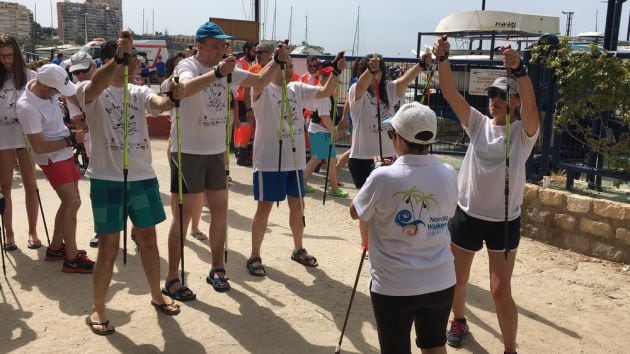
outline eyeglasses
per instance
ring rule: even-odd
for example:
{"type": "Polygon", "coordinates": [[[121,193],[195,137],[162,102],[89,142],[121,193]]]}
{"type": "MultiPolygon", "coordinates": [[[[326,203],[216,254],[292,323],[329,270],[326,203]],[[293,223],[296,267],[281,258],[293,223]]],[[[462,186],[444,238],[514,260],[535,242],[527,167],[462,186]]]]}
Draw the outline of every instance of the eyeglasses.
{"type": "Polygon", "coordinates": [[[487,94],[489,98],[491,98],[492,99],[497,97],[497,96],[501,99],[505,101],[507,98],[507,94],[504,92],[497,89],[490,89],[487,94]]]}
{"type": "Polygon", "coordinates": [[[393,129],[389,129],[391,130],[387,130],[387,134],[390,139],[393,140],[395,136],[396,135],[397,135],[396,131],[393,129]]]}
{"type": "Polygon", "coordinates": [[[86,69],[73,71],[72,73],[73,75],[86,74],[90,71],[90,68],[88,68],[86,69]]]}
{"type": "Polygon", "coordinates": [[[14,54],[12,53],[10,54],[6,54],[0,55],[0,59],[10,59],[14,57],[14,54]]]}

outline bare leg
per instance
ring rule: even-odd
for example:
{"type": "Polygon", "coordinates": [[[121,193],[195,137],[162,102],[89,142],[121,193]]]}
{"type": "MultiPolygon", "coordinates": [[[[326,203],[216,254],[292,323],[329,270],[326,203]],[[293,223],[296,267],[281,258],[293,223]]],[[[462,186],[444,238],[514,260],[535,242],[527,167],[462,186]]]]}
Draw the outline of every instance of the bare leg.
{"type": "MultiPolygon", "coordinates": [[[[120,232],[109,234],[100,234],[100,238],[98,252],[98,257],[93,270],[93,295],[94,303],[91,316],[91,321],[96,322],[103,322],[107,321],[105,301],[111,280],[113,271],[114,263],[118,253],[120,238],[120,232]]],[[[105,329],[101,326],[95,326],[96,329],[105,329]]]]}
{"type": "Polygon", "coordinates": [[[350,153],[350,149],[349,149],[346,151],[340,156],[338,161],[336,165],[337,174],[339,174],[344,166],[347,165],[349,159],[350,153]]]}
{"type": "Polygon", "coordinates": [[[0,189],[5,199],[4,222],[6,238],[6,242],[10,244],[14,243],[14,232],[12,224],[12,201],[11,194],[13,174],[13,169],[15,162],[15,149],[8,149],[6,150],[0,150],[0,189]]]}
{"type": "Polygon", "coordinates": [[[310,177],[316,168],[320,161],[315,156],[311,156],[311,157],[308,162],[304,171],[304,180],[306,184],[307,182],[310,177]]]}
{"type": "MultiPolygon", "coordinates": [[[[166,277],[166,281],[180,277],[178,273],[181,259],[180,224],[178,200],[178,193],[171,193],[171,210],[173,215],[173,219],[169,230],[168,243],[168,271],[166,277]]],[[[183,194],[183,205],[182,209],[183,225],[183,231],[186,235],[188,225],[190,223],[193,207],[198,194],[183,194]]],[[[175,285],[168,291],[176,291],[181,285],[175,285]]]]}
{"type": "Polygon", "coordinates": [[[38,204],[34,167],[31,162],[27,150],[17,150],[16,152],[20,167],[20,172],[25,192],[26,209],[27,213],[29,233],[29,241],[34,242],[40,241],[37,234],[37,223],[39,211],[39,202],[38,204]]]}
{"type": "Polygon", "coordinates": [[[193,208],[191,216],[191,232],[195,233],[196,232],[201,232],[199,225],[201,217],[202,210],[204,202],[204,193],[198,193],[193,203],[193,208]]]}
{"type": "Polygon", "coordinates": [[[301,199],[288,196],[287,197],[290,212],[289,219],[290,227],[292,231],[294,244],[294,250],[299,250],[303,248],[303,239],[304,225],[302,219],[302,209],[300,205],[303,201],[301,199]]]}
{"type": "MultiPolygon", "coordinates": [[[[77,215],[81,202],[78,187],[78,182],[73,182],[71,183],[67,183],[57,187],[56,191],[61,201],[57,215],[53,240],[53,245],[55,242],[55,238],[61,236],[66,248],[66,257],[68,261],[73,262],[77,254],[76,233],[77,215]]],[[[58,249],[62,246],[59,243],[59,247],[53,247],[53,249],[58,249]]]]}
{"type": "Polygon", "coordinates": [[[226,189],[219,190],[206,190],[205,194],[211,214],[211,219],[209,233],[209,241],[211,250],[212,262],[212,268],[224,268],[224,246],[226,234],[227,222],[227,210],[226,189]]]}
{"type": "Polygon", "coordinates": [[[475,254],[474,252],[468,251],[451,244],[451,250],[454,256],[455,260],[454,260],[456,276],[456,283],[452,308],[454,318],[459,319],[463,319],[465,315],[466,290],[470,274],[471,267],[475,254]]]}
{"type": "Polygon", "coordinates": [[[258,201],[257,209],[252,221],[252,246],[251,257],[260,257],[261,253],[261,247],[264,237],[270,213],[273,207],[273,202],[258,201]]]}
{"type": "Polygon", "coordinates": [[[506,352],[516,352],[516,339],[518,323],[518,313],[516,305],[512,297],[511,288],[511,280],[517,251],[509,252],[507,260],[506,260],[503,252],[488,252],[489,258],[490,287],[496,309],[497,316],[506,352]]]}
{"type": "Polygon", "coordinates": [[[157,304],[171,303],[171,301],[161,293],[160,282],[160,272],[159,253],[156,238],[156,231],[154,226],[146,228],[135,228],[136,240],[140,250],[141,260],[150,289],[152,301],[157,304]]]}

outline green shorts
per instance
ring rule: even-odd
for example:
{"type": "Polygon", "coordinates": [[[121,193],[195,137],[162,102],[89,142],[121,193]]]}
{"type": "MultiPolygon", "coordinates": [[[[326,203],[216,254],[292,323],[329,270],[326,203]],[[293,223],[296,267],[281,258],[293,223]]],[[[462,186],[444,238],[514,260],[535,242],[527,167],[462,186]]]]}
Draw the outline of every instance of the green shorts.
{"type": "MultiPolygon", "coordinates": [[[[91,179],[90,188],[90,193],[95,229],[96,234],[116,233],[123,230],[123,182],[91,179]]],[[[153,226],[165,220],[166,217],[160,196],[159,189],[158,180],[155,178],[147,180],[128,182],[128,204],[127,208],[129,217],[135,226],[141,228],[145,228],[153,226]]]]}

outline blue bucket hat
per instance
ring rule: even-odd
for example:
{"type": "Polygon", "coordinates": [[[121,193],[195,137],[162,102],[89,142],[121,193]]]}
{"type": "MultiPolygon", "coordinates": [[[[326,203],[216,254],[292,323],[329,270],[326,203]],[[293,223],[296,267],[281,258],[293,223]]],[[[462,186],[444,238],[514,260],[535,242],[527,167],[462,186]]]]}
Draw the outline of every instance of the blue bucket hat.
{"type": "Polygon", "coordinates": [[[220,26],[213,22],[206,22],[198,28],[195,38],[195,42],[200,42],[207,38],[224,39],[229,39],[233,38],[233,37],[224,33],[220,26]]]}

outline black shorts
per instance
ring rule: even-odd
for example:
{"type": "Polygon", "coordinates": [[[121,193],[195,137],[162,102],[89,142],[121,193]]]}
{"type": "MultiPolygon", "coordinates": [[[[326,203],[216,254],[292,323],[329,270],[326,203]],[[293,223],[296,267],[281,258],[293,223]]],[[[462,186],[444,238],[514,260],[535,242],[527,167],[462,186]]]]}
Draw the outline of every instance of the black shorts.
{"type": "Polygon", "coordinates": [[[395,353],[411,353],[410,334],[412,324],[415,323],[416,337],[416,345],[422,349],[427,349],[445,346],[447,326],[454,294],[454,286],[444,290],[415,296],[388,296],[370,292],[371,300],[377,326],[379,342],[382,354],[395,353]]]}
{"type": "MultiPolygon", "coordinates": [[[[461,248],[470,251],[477,251],[482,250],[484,240],[488,251],[505,251],[505,230],[503,221],[499,222],[488,221],[475,218],[463,212],[458,205],[454,215],[449,221],[448,226],[451,236],[452,243],[461,248]]],[[[519,247],[520,236],[521,216],[508,222],[508,245],[507,249],[511,251],[519,247]]]]}
{"type": "MultiPolygon", "coordinates": [[[[182,193],[201,193],[207,190],[221,190],[227,188],[226,184],[227,182],[224,161],[224,153],[209,155],[199,155],[182,153],[182,193]]],[[[171,175],[171,193],[178,193],[179,187],[177,157],[177,153],[171,153],[170,165],[171,175]]]]}
{"type": "Polygon", "coordinates": [[[348,161],[348,168],[351,174],[354,183],[356,188],[360,189],[363,185],[373,169],[374,169],[374,161],[371,159],[362,159],[350,158],[348,161]]]}

